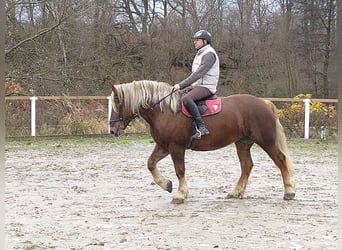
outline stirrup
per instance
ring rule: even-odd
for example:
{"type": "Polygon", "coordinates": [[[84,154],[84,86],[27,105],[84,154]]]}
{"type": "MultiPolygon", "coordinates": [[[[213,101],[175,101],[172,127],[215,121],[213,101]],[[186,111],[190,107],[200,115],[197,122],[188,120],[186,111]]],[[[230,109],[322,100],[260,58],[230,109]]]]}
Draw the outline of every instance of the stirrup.
{"type": "Polygon", "coordinates": [[[202,132],[198,131],[196,133],[191,136],[191,140],[196,139],[200,139],[202,134],[200,133],[202,132]]]}
{"type": "Polygon", "coordinates": [[[208,129],[205,127],[203,127],[200,129],[199,130],[201,134],[202,135],[206,135],[210,133],[208,129]]]}
{"type": "Polygon", "coordinates": [[[196,139],[200,139],[202,135],[206,135],[210,133],[209,132],[207,128],[206,127],[202,128],[205,130],[201,132],[197,127],[196,125],[195,129],[196,127],[196,133],[191,136],[191,140],[196,139]]]}

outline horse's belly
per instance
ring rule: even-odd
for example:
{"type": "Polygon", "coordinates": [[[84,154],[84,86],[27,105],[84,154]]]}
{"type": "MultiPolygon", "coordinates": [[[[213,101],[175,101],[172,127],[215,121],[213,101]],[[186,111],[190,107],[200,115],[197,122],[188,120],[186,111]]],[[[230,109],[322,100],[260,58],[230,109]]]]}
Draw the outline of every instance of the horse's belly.
{"type": "Polygon", "coordinates": [[[200,139],[196,139],[193,141],[191,149],[197,151],[209,151],[219,149],[225,147],[234,142],[238,140],[239,139],[227,138],[218,138],[220,139],[211,138],[209,133],[209,135],[204,136],[200,139]]]}

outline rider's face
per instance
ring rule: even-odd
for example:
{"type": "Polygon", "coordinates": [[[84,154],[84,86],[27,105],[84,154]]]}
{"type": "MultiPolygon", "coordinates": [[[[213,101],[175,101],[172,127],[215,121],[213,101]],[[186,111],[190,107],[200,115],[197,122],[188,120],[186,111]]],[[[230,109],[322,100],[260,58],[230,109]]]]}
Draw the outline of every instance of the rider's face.
{"type": "Polygon", "coordinates": [[[205,41],[202,39],[194,39],[194,45],[196,49],[199,49],[205,45],[205,41]]]}

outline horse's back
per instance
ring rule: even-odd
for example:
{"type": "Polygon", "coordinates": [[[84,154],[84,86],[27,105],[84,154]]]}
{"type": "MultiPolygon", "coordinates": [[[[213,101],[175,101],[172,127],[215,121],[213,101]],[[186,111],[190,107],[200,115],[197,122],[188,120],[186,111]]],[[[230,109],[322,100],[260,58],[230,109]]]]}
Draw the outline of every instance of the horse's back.
{"type": "Polygon", "coordinates": [[[235,101],[244,103],[257,102],[264,102],[264,99],[261,98],[254,95],[248,94],[231,94],[233,95],[224,96],[226,97],[222,97],[221,96],[222,100],[231,101],[235,101]]]}
{"type": "Polygon", "coordinates": [[[276,132],[276,122],[278,118],[277,115],[275,106],[270,102],[266,100],[252,95],[246,94],[237,94],[229,96],[222,98],[223,114],[227,117],[229,122],[230,118],[238,122],[238,124],[243,131],[245,131],[246,135],[259,144],[268,144],[275,140],[276,132]]]}
{"type": "Polygon", "coordinates": [[[270,102],[264,99],[248,94],[235,94],[226,97],[222,97],[222,102],[223,108],[233,112],[235,111],[239,113],[241,115],[248,115],[248,117],[253,116],[262,116],[266,114],[273,115],[274,115],[276,110],[275,109],[274,105],[270,102]]]}

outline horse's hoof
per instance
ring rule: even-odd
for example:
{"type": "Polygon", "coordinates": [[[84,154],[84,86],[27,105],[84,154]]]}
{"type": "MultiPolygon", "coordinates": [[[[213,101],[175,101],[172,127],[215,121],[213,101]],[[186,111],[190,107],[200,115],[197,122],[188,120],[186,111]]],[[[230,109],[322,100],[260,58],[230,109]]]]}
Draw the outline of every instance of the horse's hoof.
{"type": "Polygon", "coordinates": [[[285,200],[293,200],[295,197],[295,193],[285,193],[284,197],[282,198],[285,200]]]}
{"type": "Polygon", "coordinates": [[[171,202],[173,204],[183,204],[184,203],[184,199],[180,198],[173,198],[171,202]]]}
{"type": "Polygon", "coordinates": [[[171,193],[173,188],[172,187],[172,182],[170,181],[168,181],[166,188],[166,192],[167,190],[170,194],[171,193]]]}
{"type": "Polygon", "coordinates": [[[184,203],[185,200],[187,196],[187,192],[185,193],[178,191],[173,195],[171,203],[174,204],[180,204],[184,203]]]}
{"type": "Polygon", "coordinates": [[[226,197],[228,199],[242,199],[242,195],[235,194],[231,193],[228,193],[226,197]]]}
{"type": "Polygon", "coordinates": [[[229,194],[225,197],[228,199],[232,199],[236,198],[234,195],[230,194],[229,194]]]}

